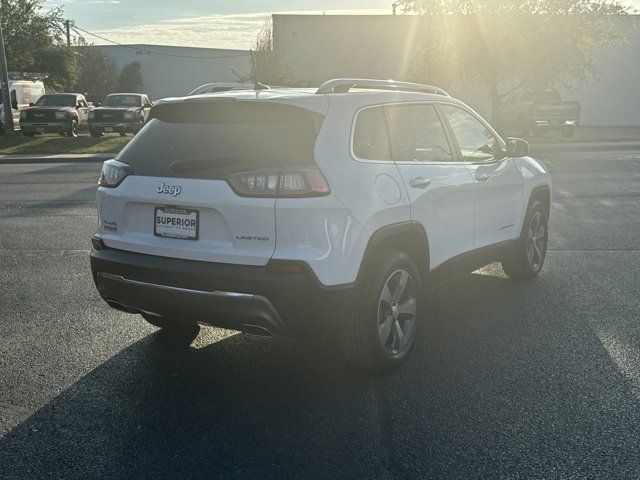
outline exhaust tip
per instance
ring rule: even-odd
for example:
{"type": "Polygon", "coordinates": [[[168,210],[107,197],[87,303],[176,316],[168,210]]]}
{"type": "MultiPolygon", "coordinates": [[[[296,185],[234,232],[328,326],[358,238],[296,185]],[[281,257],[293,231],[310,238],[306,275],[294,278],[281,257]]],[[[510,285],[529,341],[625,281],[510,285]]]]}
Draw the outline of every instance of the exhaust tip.
{"type": "Polygon", "coordinates": [[[266,328],[259,326],[254,325],[250,325],[244,324],[242,328],[243,333],[249,336],[260,337],[273,337],[273,334],[266,328]]]}
{"type": "Polygon", "coordinates": [[[126,306],[114,300],[106,300],[106,303],[112,308],[121,312],[133,314],[138,313],[137,311],[126,306]]]}

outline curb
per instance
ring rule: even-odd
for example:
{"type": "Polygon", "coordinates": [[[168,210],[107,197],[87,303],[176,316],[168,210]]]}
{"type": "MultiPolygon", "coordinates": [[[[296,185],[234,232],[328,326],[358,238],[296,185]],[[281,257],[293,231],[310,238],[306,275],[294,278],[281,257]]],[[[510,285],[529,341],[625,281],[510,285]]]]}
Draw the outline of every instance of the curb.
{"type": "Polygon", "coordinates": [[[603,151],[619,151],[640,150],[640,141],[634,141],[632,142],[603,142],[586,143],[545,144],[530,144],[530,150],[532,154],[557,153],[577,153],[603,151]]]}
{"type": "Polygon", "coordinates": [[[0,164],[18,164],[41,163],[91,163],[102,162],[115,157],[118,153],[101,153],[99,154],[45,154],[41,155],[35,154],[13,154],[0,155],[0,164]]]}

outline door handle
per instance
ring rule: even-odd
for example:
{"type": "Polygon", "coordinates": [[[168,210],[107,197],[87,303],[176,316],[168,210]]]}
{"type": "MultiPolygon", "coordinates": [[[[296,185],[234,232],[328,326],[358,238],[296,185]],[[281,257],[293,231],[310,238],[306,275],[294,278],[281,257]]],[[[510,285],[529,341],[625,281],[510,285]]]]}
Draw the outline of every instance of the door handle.
{"type": "Polygon", "coordinates": [[[491,177],[491,175],[486,173],[476,173],[474,176],[477,182],[484,182],[488,181],[491,177]]]}
{"type": "Polygon", "coordinates": [[[428,188],[431,184],[431,180],[420,177],[417,177],[409,181],[409,185],[413,188],[424,189],[428,188]]]}

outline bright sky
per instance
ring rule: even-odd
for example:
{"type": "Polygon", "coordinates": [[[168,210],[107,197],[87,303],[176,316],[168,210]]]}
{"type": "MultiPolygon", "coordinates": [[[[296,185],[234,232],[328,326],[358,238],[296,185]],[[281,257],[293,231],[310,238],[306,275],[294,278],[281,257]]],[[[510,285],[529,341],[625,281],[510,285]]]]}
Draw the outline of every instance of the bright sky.
{"type": "MultiPolygon", "coordinates": [[[[254,46],[257,32],[271,13],[383,14],[390,14],[392,0],[180,0],[45,0],[46,7],[62,6],[67,17],[74,20],[78,26],[121,43],[140,43],[246,49],[254,46]]],[[[90,42],[101,44],[108,43],[85,35],[90,42]]],[[[640,0],[628,0],[632,4],[640,8],[640,0]]]]}

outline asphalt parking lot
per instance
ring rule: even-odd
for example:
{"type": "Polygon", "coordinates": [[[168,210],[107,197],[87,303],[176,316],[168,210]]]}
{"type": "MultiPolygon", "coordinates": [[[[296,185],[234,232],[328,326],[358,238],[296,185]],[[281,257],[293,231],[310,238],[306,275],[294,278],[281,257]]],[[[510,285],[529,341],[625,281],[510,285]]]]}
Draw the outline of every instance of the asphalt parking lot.
{"type": "Polygon", "coordinates": [[[254,339],[214,328],[204,328],[190,349],[172,350],[144,320],[108,309],[93,287],[88,263],[89,239],[96,226],[94,196],[99,165],[90,163],[0,165],[0,479],[170,478],[366,478],[633,479],[640,473],[640,151],[544,154],[553,173],[554,187],[550,250],[542,276],[533,283],[509,283],[498,266],[492,266],[457,281],[430,295],[414,355],[403,369],[383,378],[352,371],[339,356],[324,348],[285,340],[254,339]]]}

